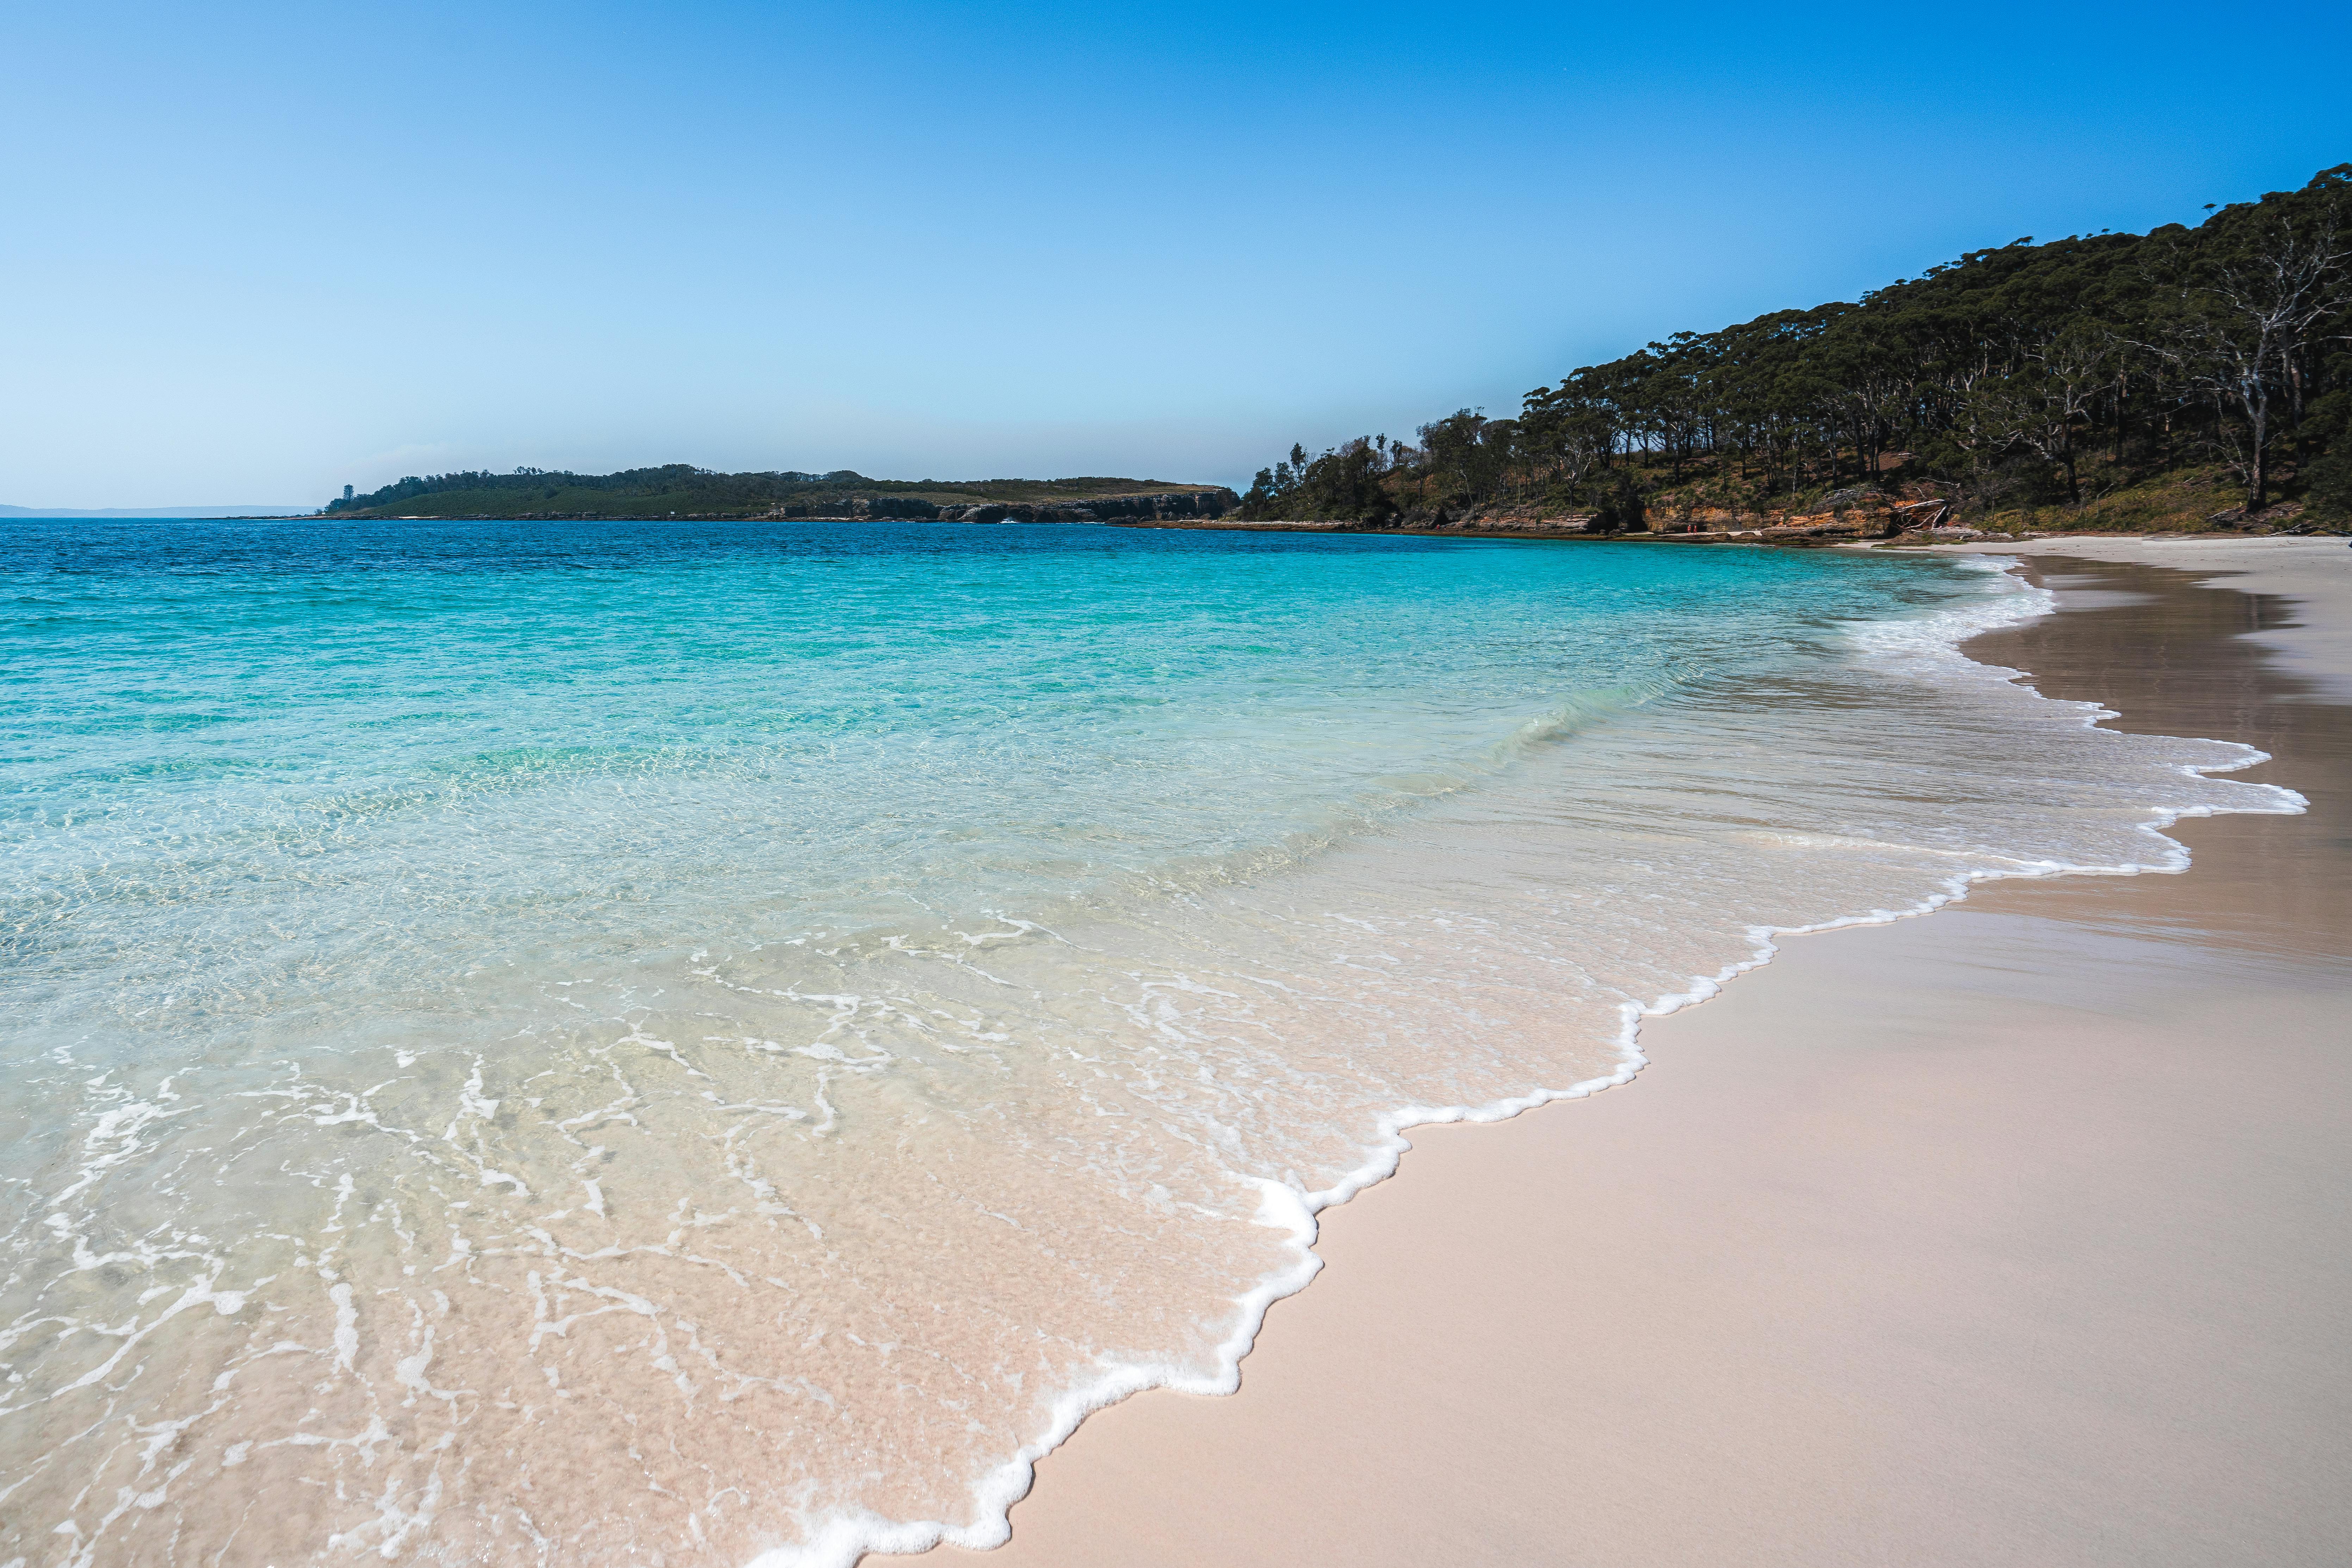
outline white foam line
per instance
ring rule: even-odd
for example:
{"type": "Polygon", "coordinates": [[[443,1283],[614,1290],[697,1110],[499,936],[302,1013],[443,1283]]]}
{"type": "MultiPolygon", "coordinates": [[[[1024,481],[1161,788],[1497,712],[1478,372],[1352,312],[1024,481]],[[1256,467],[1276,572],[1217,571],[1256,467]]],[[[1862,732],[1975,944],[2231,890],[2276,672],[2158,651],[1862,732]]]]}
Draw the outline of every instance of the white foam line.
{"type": "MultiPolygon", "coordinates": [[[[979,1514],[973,1524],[891,1521],[865,1510],[803,1516],[804,1542],[761,1552],[746,1568],[851,1568],[868,1553],[912,1554],[943,1544],[986,1551],[1010,1540],[1009,1510],[1031,1491],[1038,1461],[1066,1441],[1090,1414],[1156,1387],[1213,1396],[1238,1391],[1241,1368],[1273,1303],[1304,1289],[1324,1265],[1314,1251],[1320,1212],[1396,1173],[1414,1127],[1461,1122],[1492,1123],[1550,1102],[1583,1098],[1630,1080],[1649,1062],[1637,1044],[1641,1023],[1712,999],[1736,976],[1764,965],[1780,952],[1778,938],[1913,919],[1961,900],[1977,882],[2089,875],[2177,874],[2189,868],[2188,849],[2163,832],[2185,816],[2250,814],[2299,815],[2308,808],[2305,796],[2279,785],[2262,785],[2272,804],[2238,806],[2148,807],[2152,817],[2138,826],[2165,847],[2158,860],[2094,866],[2045,860],[1958,873],[1909,908],[1875,910],[1805,926],[1749,928],[1750,956],[1649,1004],[1622,1003],[1615,1069],[1579,1083],[1475,1106],[1408,1107],[1383,1116],[1370,1158],[1332,1186],[1311,1194],[1268,1177],[1253,1180],[1262,1198],[1255,1223],[1288,1230],[1295,1260],[1236,1300],[1237,1330],[1217,1348],[1217,1370],[1206,1375],[1161,1363],[1118,1363],[1054,1404],[1045,1432],[983,1478],[971,1491],[979,1514]]],[[[2036,690],[2026,673],[1983,664],[1958,654],[1958,643],[1986,632],[2053,614],[2056,596],[2009,575],[2020,563],[2015,557],[1975,556],[2016,586],[2008,601],[1856,629],[1882,640],[1891,632],[1909,649],[1949,655],[1994,679],[2036,690]]],[[[2270,760],[2269,755],[2243,743],[2211,742],[2238,750],[2238,758],[2208,765],[2180,764],[2177,771],[2188,778],[2239,771],[2270,760]]],[[[2066,702],[2079,709],[2086,730],[2116,714],[2094,702],[2066,702]]]]}

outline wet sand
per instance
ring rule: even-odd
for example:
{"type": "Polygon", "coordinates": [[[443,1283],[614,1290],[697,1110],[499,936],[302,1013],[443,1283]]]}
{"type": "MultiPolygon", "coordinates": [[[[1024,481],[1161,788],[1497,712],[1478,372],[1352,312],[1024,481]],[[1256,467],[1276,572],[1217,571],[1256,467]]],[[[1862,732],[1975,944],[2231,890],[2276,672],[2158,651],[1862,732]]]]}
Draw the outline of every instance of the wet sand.
{"type": "Polygon", "coordinates": [[[2067,603],[2063,615],[1976,644],[1977,657],[2037,670],[2042,690],[2119,709],[2118,728],[2246,740],[2277,759],[2240,777],[2287,784],[2311,797],[2310,814],[2184,822],[2189,873],[1994,884],[1936,916],[1790,940],[1776,963],[1643,1034],[1653,1064],[1630,1086],[1488,1127],[1420,1129],[1400,1176],[1324,1217],[1321,1279],[1275,1310],[1231,1399],[1151,1393],[1098,1415],[1045,1462],[1000,1552],[936,1554],[976,1566],[1349,1564],[2341,1563],[2352,1550],[2352,707],[2343,706],[2347,578],[2315,551],[2241,561],[2168,544],[2054,553],[2032,561],[2067,603]],[[2224,586],[2234,570],[2302,602],[2224,586]]]}
{"type": "Polygon", "coordinates": [[[1938,547],[1938,552],[2061,557],[2162,565],[2181,572],[2196,582],[2231,586],[2261,601],[2247,610],[2261,623],[2242,634],[2276,652],[2282,668],[2332,701],[2352,702],[2352,549],[2343,537],[2242,537],[2198,535],[2052,539],[2016,544],[1938,547]]]}

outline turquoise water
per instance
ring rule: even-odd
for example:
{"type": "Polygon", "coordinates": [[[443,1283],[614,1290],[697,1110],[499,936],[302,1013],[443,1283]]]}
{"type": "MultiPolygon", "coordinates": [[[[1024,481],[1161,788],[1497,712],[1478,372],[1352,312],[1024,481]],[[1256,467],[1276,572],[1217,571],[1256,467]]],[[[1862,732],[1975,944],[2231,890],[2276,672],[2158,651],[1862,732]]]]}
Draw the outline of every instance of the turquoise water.
{"type": "Polygon", "coordinates": [[[2243,761],[2235,748],[2113,736],[1951,652],[1966,631],[2039,612],[2037,598],[1979,564],[1873,556],[1015,525],[70,523],[0,522],[5,957],[11,997],[0,1084],[7,1272],[0,1283],[0,1561],[426,1559],[709,1560],[992,1536],[1031,1456],[1092,1403],[1142,1384],[1221,1386],[1267,1297],[1305,1282],[1310,1211],[1385,1168],[1399,1126],[1431,1114],[1489,1113],[1626,1071],[1627,1017],[1751,959],[1764,931],[1919,907],[1980,875],[2169,862],[2145,826],[2172,810],[2277,809],[2277,795],[2189,772],[2243,761]]]}
{"type": "MultiPolygon", "coordinates": [[[[485,872],[580,892],[536,910],[582,940],[643,937],[625,911],[652,880],[690,879],[762,921],[880,920],[1034,893],[1026,877],[1088,883],[1328,833],[1489,769],[1520,731],[1643,699],[1700,669],[1769,669],[1843,620],[1940,603],[1965,590],[1948,573],[1756,551],[1689,561],[1633,550],[1593,553],[1478,543],[1135,531],[635,524],[485,525],[476,533],[412,523],[315,537],[299,525],[244,525],[237,535],[167,524],[20,528],[11,542],[4,721],[26,745],[10,765],[9,831],[44,921],[71,910],[58,961],[100,921],[158,917],[150,900],[226,899],[322,942],[353,910],[318,898],[319,879],[395,919],[494,908],[485,872]]],[[[156,984],[204,987],[215,975],[184,968],[190,932],[155,933],[156,984]]]]}

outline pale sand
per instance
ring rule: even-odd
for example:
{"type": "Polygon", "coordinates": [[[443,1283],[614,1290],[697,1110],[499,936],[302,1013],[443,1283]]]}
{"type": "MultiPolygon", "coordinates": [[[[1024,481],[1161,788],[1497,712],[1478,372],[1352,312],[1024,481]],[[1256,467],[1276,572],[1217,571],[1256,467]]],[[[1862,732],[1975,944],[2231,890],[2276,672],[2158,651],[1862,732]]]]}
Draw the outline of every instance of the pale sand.
{"type": "MultiPolygon", "coordinates": [[[[2316,700],[2241,632],[2303,621],[2280,642],[2316,672],[2344,678],[2345,584],[2266,541],[2210,547],[2193,569],[2284,573],[2294,606],[2084,556],[2044,563],[2076,607],[1972,651],[2042,671],[2047,692],[2107,700],[2128,728],[2246,738],[2281,759],[2255,773],[2308,794],[2312,814],[2185,823],[2197,864],[2188,875],[1999,884],[1934,917],[1791,941],[1775,963],[1643,1034],[1654,1063],[1632,1086],[1487,1127],[1421,1129],[1400,1176],[1325,1217],[1320,1279],[1275,1310],[1232,1399],[1149,1394],[1097,1415],[1043,1465],[1008,1545],[974,1568],[1295,1564],[2344,1563],[2352,1552],[2352,710],[2316,700]]],[[[2197,545],[2147,544],[2145,558],[2171,563],[2197,545]]]]}
{"type": "Polygon", "coordinates": [[[2297,609],[2296,626],[2251,631],[2250,635],[2280,654],[2284,667],[2321,689],[2329,700],[2352,702],[2352,541],[2336,537],[2221,537],[2196,535],[2054,539],[2004,545],[1938,546],[1938,552],[2069,556],[2089,560],[2159,564],[2255,596],[2275,596],[2297,609]]]}

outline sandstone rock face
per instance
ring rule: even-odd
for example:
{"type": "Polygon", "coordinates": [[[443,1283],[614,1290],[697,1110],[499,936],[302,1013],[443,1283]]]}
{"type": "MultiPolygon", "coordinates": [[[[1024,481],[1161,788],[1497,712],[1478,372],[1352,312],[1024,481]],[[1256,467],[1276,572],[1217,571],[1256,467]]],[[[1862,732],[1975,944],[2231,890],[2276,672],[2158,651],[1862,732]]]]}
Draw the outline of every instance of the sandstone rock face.
{"type": "MultiPolygon", "coordinates": [[[[1913,501],[1875,489],[1858,487],[1828,495],[1801,512],[1687,505],[1654,505],[1645,515],[1646,528],[1632,536],[1677,542],[1746,542],[1827,543],[1844,539],[1887,538],[1902,531],[1934,525],[1948,516],[1954,503],[1936,497],[1913,501]]],[[[1290,525],[1503,537],[1599,537],[1603,531],[1598,513],[1548,511],[1530,502],[1495,502],[1459,510],[1443,506],[1416,507],[1381,520],[1290,525]]]]}
{"type": "Polygon", "coordinates": [[[1865,486],[1835,491],[1799,512],[1783,509],[1737,511],[1714,507],[1654,507],[1649,513],[1649,528],[1665,537],[1716,536],[1785,541],[1891,537],[1903,531],[1934,527],[1948,519],[1955,502],[1930,493],[1922,496],[1924,486],[1907,485],[1900,489],[1913,499],[1865,486]]]}
{"type": "Polygon", "coordinates": [[[874,498],[853,501],[848,509],[851,517],[860,520],[891,519],[903,520],[930,520],[937,516],[940,509],[931,503],[891,498],[874,498]]]}
{"type": "Polygon", "coordinates": [[[918,500],[886,497],[850,500],[794,501],[779,505],[765,515],[777,519],[819,519],[940,521],[973,523],[1025,522],[1079,523],[1221,518],[1239,506],[1239,496],[1228,488],[1097,498],[1083,501],[1029,503],[991,503],[945,506],[918,500]]]}
{"type": "Polygon", "coordinates": [[[934,509],[940,521],[976,522],[1091,523],[1220,518],[1238,506],[1240,498],[1230,489],[1220,489],[1096,498],[1085,501],[1006,504],[934,509]]]}
{"type": "Polygon", "coordinates": [[[1239,496],[1228,489],[1100,498],[1080,502],[1058,503],[1035,509],[1038,521],[1098,521],[1221,518],[1239,506],[1239,496]]]}
{"type": "Polygon", "coordinates": [[[1497,503],[1454,510],[1442,507],[1409,510],[1391,520],[1388,526],[1417,531],[1459,531],[1467,534],[1520,534],[1548,536],[1584,534],[1594,531],[1597,514],[1580,512],[1544,512],[1532,506],[1497,503]]]}

